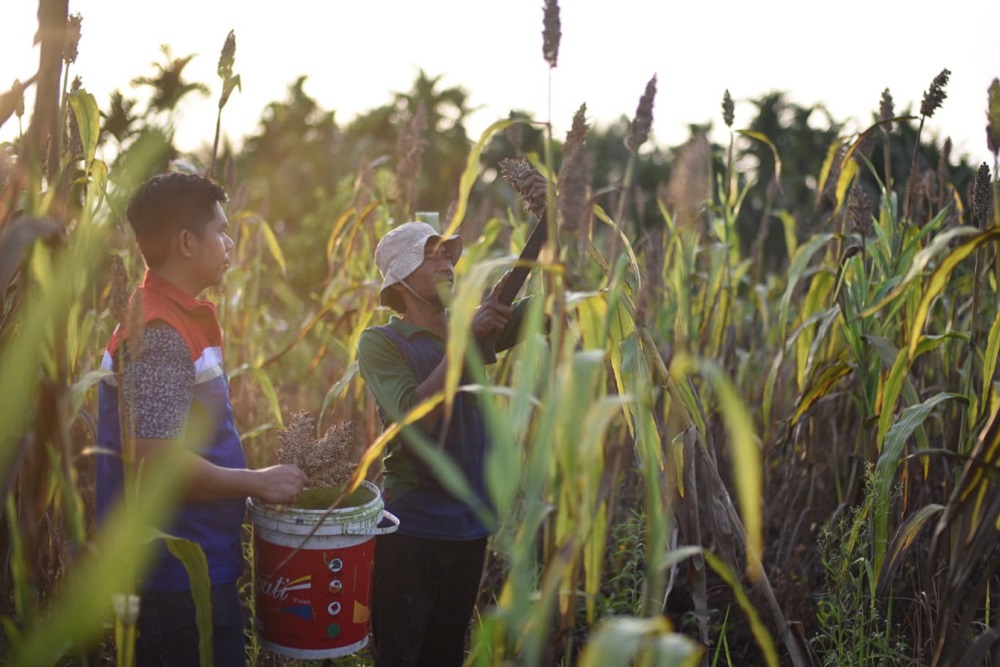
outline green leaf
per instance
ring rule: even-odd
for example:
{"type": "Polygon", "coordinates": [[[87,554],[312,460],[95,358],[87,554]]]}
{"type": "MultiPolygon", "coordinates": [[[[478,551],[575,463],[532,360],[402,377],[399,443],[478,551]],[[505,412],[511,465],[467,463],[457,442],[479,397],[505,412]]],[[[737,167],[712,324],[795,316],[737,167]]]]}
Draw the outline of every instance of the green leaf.
{"type": "Polygon", "coordinates": [[[673,633],[669,621],[660,615],[649,618],[610,617],[599,624],[585,645],[580,656],[579,667],[604,667],[608,665],[644,664],[641,658],[645,657],[649,663],[666,667],[694,667],[699,664],[702,649],[695,642],[686,636],[673,633]]]}
{"type": "Polygon", "coordinates": [[[773,639],[753,605],[747,597],[738,579],[722,559],[714,554],[706,551],[704,557],[709,566],[728,584],[733,591],[738,604],[750,623],[752,633],[762,653],[766,663],[770,667],[777,667],[779,663],[773,639]]]}
{"type": "Polygon", "coordinates": [[[947,256],[932,274],[929,280],[915,312],[913,324],[910,328],[909,352],[911,360],[915,358],[924,325],[928,317],[931,304],[944,288],[948,281],[952,272],[958,265],[978,248],[1000,236],[1000,227],[992,227],[959,246],[947,256]]]}
{"type": "Polygon", "coordinates": [[[847,197],[847,192],[859,170],[857,163],[853,160],[849,161],[842,161],[841,170],[837,180],[835,193],[836,199],[835,214],[840,211],[847,197]]]}
{"type": "Polygon", "coordinates": [[[851,372],[851,368],[845,361],[839,361],[824,369],[808,391],[800,397],[795,411],[790,421],[789,428],[797,424],[804,414],[820,399],[825,396],[839,380],[851,372]]]}
{"type": "Polygon", "coordinates": [[[100,132],[100,111],[94,96],[83,89],[69,95],[69,103],[76,119],[82,145],[85,168],[88,172],[95,156],[100,132]]]}
{"type": "Polygon", "coordinates": [[[782,210],[777,212],[777,215],[782,224],[783,228],[786,247],[787,256],[791,257],[795,254],[798,245],[796,231],[797,223],[794,217],[788,211],[782,210]]]}
{"type": "Polygon", "coordinates": [[[464,217],[467,205],[468,198],[479,172],[481,154],[493,134],[518,123],[528,122],[523,120],[504,119],[495,122],[485,129],[478,140],[473,146],[466,161],[466,166],[460,178],[458,198],[456,208],[448,227],[440,233],[443,237],[455,234],[464,217]]]}
{"type": "MultiPolygon", "coordinates": [[[[875,501],[875,507],[887,506],[896,469],[901,452],[908,439],[918,427],[920,427],[934,408],[943,401],[954,399],[967,403],[967,398],[961,394],[941,392],[919,404],[910,406],[903,410],[898,421],[890,429],[886,437],[886,441],[878,460],[875,473],[876,478],[875,487],[880,499],[875,501]]],[[[874,531],[874,572],[877,579],[881,570],[887,546],[888,522],[888,512],[876,513],[874,531]]]]}
{"type": "Polygon", "coordinates": [[[286,264],[281,247],[270,225],[262,218],[258,218],[259,227],[270,253],[279,267],[284,276],[286,273],[286,264]]]}
{"type": "Polygon", "coordinates": [[[242,92],[241,83],[241,78],[239,74],[237,74],[227,78],[224,83],[222,92],[218,106],[220,110],[227,104],[231,94],[235,88],[239,88],[242,92]]]}
{"type": "Polygon", "coordinates": [[[104,378],[114,374],[110,371],[97,369],[86,373],[77,381],[72,386],[69,393],[70,409],[70,416],[75,417],[82,407],[85,401],[87,392],[95,385],[104,378]]]}
{"type": "Polygon", "coordinates": [[[678,370],[697,369],[710,383],[719,400],[719,409],[727,432],[733,463],[733,474],[747,541],[747,574],[754,581],[763,574],[761,562],[763,555],[763,520],[761,502],[763,491],[763,469],[755,425],[745,402],[731,381],[715,363],[709,360],[696,360],[681,354],[672,361],[672,373],[675,366],[678,370]]]}
{"type": "Polygon", "coordinates": [[[922,507],[911,513],[897,531],[877,579],[876,595],[879,599],[883,598],[888,590],[896,570],[903,557],[927,522],[946,508],[942,505],[933,503],[922,507]]]}
{"type": "Polygon", "coordinates": [[[863,318],[872,315],[901,294],[910,282],[921,274],[935,255],[950,244],[952,239],[962,236],[966,236],[978,232],[975,227],[958,227],[936,236],[933,241],[915,255],[905,276],[887,295],[860,313],[858,317],[863,318]]]}
{"type": "Polygon", "coordinates": [[[776,147],[764,133],[754,131],[738,130],[738,134],[754,139],[763,143],[769,147],[772,153],[775,163],[775,167],[774,180],[780,192],[781,189],[780,179],[781,175],[781,161],[776,147]]]}
{"type": "MultiPolygon", "coordinates": [[[[71,646],[92,645],[105,631],[105,623],[112,618],[112,597],[134,589],[137,575],[147,567],[154,552],[150,535],[152,526],[164,525],[175,508],[183,483],[190,443],[182,447],[166,448],[158,457],[155,471],[144,472],[141,494],[135,494],[134,502],[127,508],[124,499],[118,502],[102,523],[92,545],[93,554],[85,552],[74,562],[56,596],[51,599],[48,612],[30,627],[9,663],[25,667],[48,667],[56,664],[71,646]]],[[[194,440],[202,431],[194,428],[189,439],[194,440]]]]}
{"type": "Polygon", "coordinates": [[[812,256],[834,238],[833,234],[826,233],[814,236],[806,243],[798,248],[796,253],[791,260],[788,272],[787,286],[781,300],[781,308],[779,320],[779,329],[782,340],[787,338],[787,327],[792,308],[791,302],[797,285],[807,269],[812,256]]]}
{"type": "Polygon", "coordinates": [[[982,375],[983,379],[980,401],[984,406],[989,404],[989,399],[992,386],[992,381],[996,372],[998,360],[998,353],[1000,353],[1000,317],[994,317],[991,325],[987,340],[987,345],[984,351],[982,375]]]}
{"type": "Polygon", "coordinates": [[[211,667],[214,663],[213,659],[211,586],[206,557],[200,545],[190,540],[160,533],[159,537],[164,540],[169,551],[182,563],[188,575],[192,595],[195,605],[195,617],[199,635],[199,651],[201,667],[211,667]]]}
{"type": "Polygon", "coordinates": [[[826,189],[827,181],[833,168],[833,166],[839,155],[841,147],[848,141],[842,138],[838,138],[833,141],[828,149],[821,168],[816,190],[817,194],[816,202],[819,203],[826,189]]]}

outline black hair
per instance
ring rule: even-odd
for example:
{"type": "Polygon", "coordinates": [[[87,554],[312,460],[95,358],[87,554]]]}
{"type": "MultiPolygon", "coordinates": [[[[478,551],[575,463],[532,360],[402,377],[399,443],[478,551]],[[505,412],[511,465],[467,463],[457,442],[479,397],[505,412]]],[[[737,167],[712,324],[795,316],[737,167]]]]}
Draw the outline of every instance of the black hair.
{"type": "Polygon", "coordinates": [[[169,247],[169,240],[180,231],[187,230],[201,236],[207,224],[215,216],[214,205],[226,203],[228,197],[221,185],[205,177],[181,172],[171,172],[154,176],[139,186],[133,195],[126,212],[126,216],[133,230],[147,264],[154,265],[166,258],[169,247]]]}

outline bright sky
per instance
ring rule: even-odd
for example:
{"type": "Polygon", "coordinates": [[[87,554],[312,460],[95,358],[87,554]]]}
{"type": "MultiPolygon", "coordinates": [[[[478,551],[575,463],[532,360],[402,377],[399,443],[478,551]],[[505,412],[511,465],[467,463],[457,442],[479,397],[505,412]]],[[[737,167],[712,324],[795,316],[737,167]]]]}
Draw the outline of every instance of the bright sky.
{"type": "MultiPolygon", "coordinates": [[[[648,79],[658,76],[652,139],[667,146],[687,139],[687,124],[714,121],[721,142],[720,102],[727,87],[737,103],[735,128],[744,127],[754,114],[747,101],[773,90],[787,91],[790,99],[804,105],[822,103],[854,132],[867,126],[886,86],[892,92],[899,114],[909,105],[915,114],[932,79],[945,67],[952,71],[944,105],[924,127],[928,135],[953,138],[955,153],[967,155],[974,164],[993,161],[985,145],[987,87],[1000,72],[1000,3],[995,0],[954,0],[933,6],[898,0],[842,0],[837,4],[786,0],[671,2],[664,0],[561,0],[562,36],[557,67],[550,75],[542,54],[543,0],[290,0],[262,3],[239,0],[69,0],[70,11],[84,16],[79,56],[72,69],[103,108],[115,87],[129,94],[132,77],[154,74],[153,62],[162,62],[160,44],[171,44],[174,56],[197,54],[185,71],[188,81],[203,81],[213,89],[211,97],[192,97],[182,104],[176,143],[184,151],[212,141],[220,82],[215,72],[221,47],[230,28],[237,36],[236,67],[243,84],[223,112],[223,130],[235,141],[254,130],[267,103],[283,99],[297,75],[308,75],[305,91],[344,124],[356,114],[389,102],[393,92],[408,92],[421,67],[445,86],[462,86],[469,94],[469,105],[477,110],[466,124],[472,138],[513,109],[528,110],[539,120],[552,119],[556,137],[563,138],[579,105],[586,102],[588,122],[601,127],[623,116],[631,119],[648,79]]],[[[16,78],[27,79],[37,68],[38,51],[33,46],[37,1],[5,2],[0,30],[0,90],[16,78]]],[[[0,140],[9,140],[18,127],[13,118],[0,128],[0,140]]]]}

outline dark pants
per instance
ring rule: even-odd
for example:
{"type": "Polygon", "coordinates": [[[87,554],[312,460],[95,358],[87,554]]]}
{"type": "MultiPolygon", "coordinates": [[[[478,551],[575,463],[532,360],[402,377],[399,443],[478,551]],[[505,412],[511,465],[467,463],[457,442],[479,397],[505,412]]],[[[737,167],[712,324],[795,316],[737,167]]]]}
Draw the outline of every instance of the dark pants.
{"type": "Polygon", "coordinates": [[[487,538],[460,542],[417,538],[394,533],[377,536],[373,584],[372,621],[377,667],[406,665],[461,666],[464,660],[465,638],[477,596],[484,560],[487,538]]]}
{"type": "MultiPolygon", "coordinates": [[[[136,640],[136,667],[158,666],[165,667],[190,667],[199,665],[199,635],[196,622],[194,601],[189,591],[175,592],[142,593],[136,640]]],[[[212,586],[211,591],[214,665],[221,667],[245,667],[244,617],[236,582],[212,586]]]]}

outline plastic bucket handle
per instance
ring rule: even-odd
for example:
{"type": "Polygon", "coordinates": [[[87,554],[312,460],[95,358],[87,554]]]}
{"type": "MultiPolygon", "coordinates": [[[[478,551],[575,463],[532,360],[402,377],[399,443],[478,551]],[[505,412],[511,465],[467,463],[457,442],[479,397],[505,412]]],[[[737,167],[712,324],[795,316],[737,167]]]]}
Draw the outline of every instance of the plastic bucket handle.
{"type": "Polygon", "coordinates": [[[382,535],[396,532],[400,523],[400,519],[390,512],[383,510],[383,518],[388,519],[392,525],[381,527],[376,527],[370,530],[362,531],[358,531],[347,529],[343,534],[354,535],[382,535]]]}

